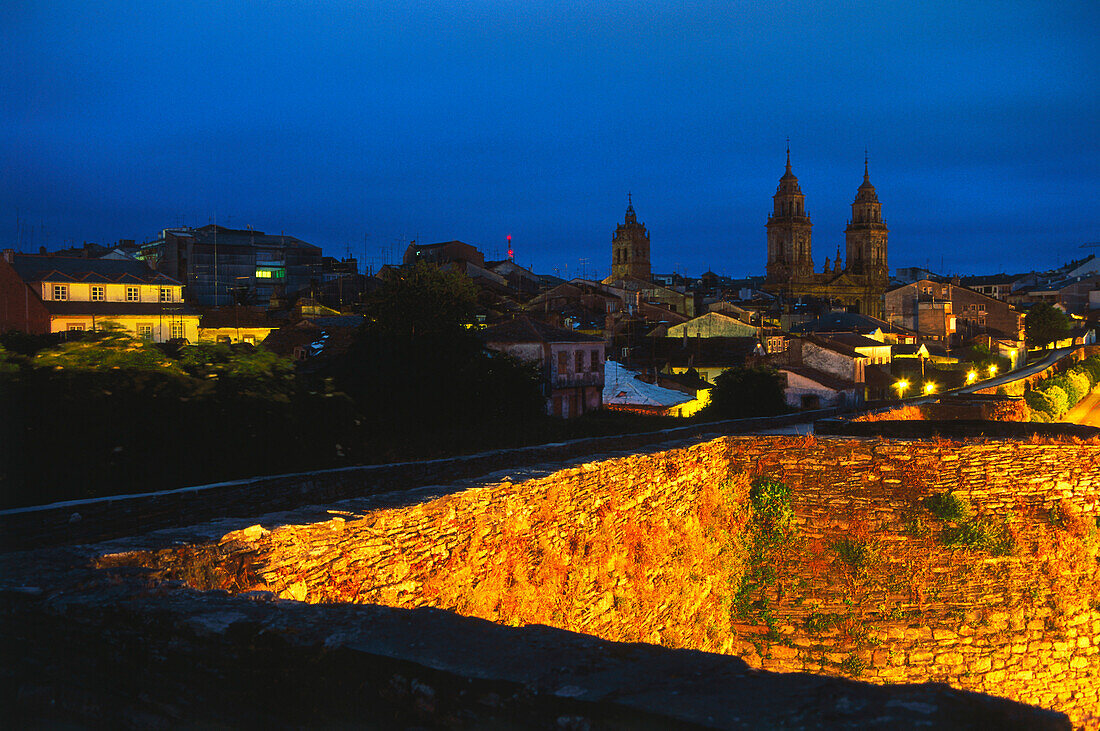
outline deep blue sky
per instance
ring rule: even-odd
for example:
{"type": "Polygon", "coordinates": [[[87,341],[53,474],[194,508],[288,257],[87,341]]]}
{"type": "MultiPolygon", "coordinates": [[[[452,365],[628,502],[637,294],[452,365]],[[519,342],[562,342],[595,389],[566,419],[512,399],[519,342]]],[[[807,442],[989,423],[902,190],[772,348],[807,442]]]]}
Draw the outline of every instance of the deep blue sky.
{"type": "Polygon", "coordinates": [[[0,6],[0,246],[14,246],[21,225],[23,247],[150,237],[165,226],[218,223],[296,235],[340,256],[346,248],[377,263],[389,247],[398,255],[408,241],[465,240],[499,257],[511,232],[520,263],[563,274],[608,273],[611,236],[632,190],[639,219],[650,227],[654,271],[763,274],[766,218],[783,165],[786,136],[812,219],[815,263],[835,255],[862,172],[864,147],[890,229],[889,266],[926,265],[956,272],[1044,269],[1089,252],[1078,247],[1100,238],[1100,2],[708,2],[368,1],[206,2],[17,0],[0,6]]]}

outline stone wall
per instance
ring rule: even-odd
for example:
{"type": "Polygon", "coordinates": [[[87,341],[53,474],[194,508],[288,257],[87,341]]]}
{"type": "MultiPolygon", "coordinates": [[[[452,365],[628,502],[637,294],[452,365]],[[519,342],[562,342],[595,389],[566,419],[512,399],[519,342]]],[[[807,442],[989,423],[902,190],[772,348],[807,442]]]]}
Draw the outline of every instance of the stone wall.
{"type": "Polygon", "coordinates": [[[598,460],[525,481],[493,483],[409,507],[370,511],[344,510],[325,522],[254,527],[229,533],[216,543],[110,558],[101,565],[141,564],[200,588],[245,593],[268,591],[283,598],[322,603],[350,601],[406,608],[436,606],[506,624],[548,624],[613,640],[638,641],[738,655],[754,668],[855,676],[877,683],[936,681],[1064,712],[1080,727],[1100,725],[1100,570],[1096,559],[1100,508],[1100,446],[1088,444],[905,442],[769,437],[727,437],[667,451],[598,460]],[[789,484],[798,531],[785,547],[760,559],[748,543],[753,515],[748,506],[749,479],[763,475],[789,484]],[[938,518],[924,500],[948,491],[970,502],[971,517],[938,518]],[[745,578],[758,575],[771,577],[753,588],[745,578]]]}

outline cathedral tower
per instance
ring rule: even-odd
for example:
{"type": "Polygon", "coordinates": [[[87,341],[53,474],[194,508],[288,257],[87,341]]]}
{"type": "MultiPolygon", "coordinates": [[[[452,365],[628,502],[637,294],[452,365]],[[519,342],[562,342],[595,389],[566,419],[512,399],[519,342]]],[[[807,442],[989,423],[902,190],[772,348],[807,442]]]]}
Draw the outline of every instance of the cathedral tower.
{"type": "Polygon", "coordinates": [[[630,195],[628,193],[628,204],[624,223],[618,225],[613,238],[613,255],[611,279],[615,280],[634,277],[651,282],[650,253],[650,243],[649,236],[644,224],[638,223],[630,195]]]}
{"type": "Polygon", "coordinates": [[[813,263],[811,253],[811,232],[812,224],[805,212],[803,195],[797,179],[792,172],[788,147],[785,173],[780,180],[777,191],[773,197],[773,210],[766,225],[768,233],[767,284],[776,286],[787,284],[793,279],[804,279],[813,274],[813,263]]]}
{"type": "Polygon", "coordinates": [[[888,229],[882,217],[881,205],[874,187],[869,180],[868,160],[865,155],[864,179],[858,190],[852,206],[852,217],[846,229],[847,273],[860,276],[866,284],[867,291],[860,304],[860,312],[882,319],[885,312],[883,294],[889,280],[887,257],[887,245],[888,229]]]}
{"type": "Polygon", "coordinates": [[[869,180],[868,162],[865,156],[865,169],[863,182],[859,187],[852,206],[852,216],[846,230],[847,271],[852,274],[867,275],[873,282],[885,284],[888,280],[887,249],[888,229],[882,217],[882,209],[874,187],[869,180]]]}

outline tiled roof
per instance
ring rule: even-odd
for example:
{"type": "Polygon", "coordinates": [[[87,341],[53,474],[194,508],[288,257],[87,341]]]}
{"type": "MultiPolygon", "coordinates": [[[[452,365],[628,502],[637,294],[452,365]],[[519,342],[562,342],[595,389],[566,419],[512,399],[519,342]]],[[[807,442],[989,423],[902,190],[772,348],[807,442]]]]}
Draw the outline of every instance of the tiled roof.
{"type": "Polygon", "coordinates": [[[519,317],[489,328],[482,332],[482,337],[486,342],[509,343],[544,342],[604,342],[601,338],[554,327],[528,317],[519,317]]]}
{"type": "Polygon", "coordinates": [[[781,366],[777,369],[781,372],[787,372],[794,373],[836,391],[850,390],[857,387],[856,383],[832,375],[807,366],[796,365],[794,366],[781,366]]]}
{"type": "Polygon", "coordinates": [[[868,333],[880,328],[881,332],[902,333],[907,333],[911,331],[865,314],[842,312],[831,312],[825,314],[813,321],[792,327],[792,332],[839,332],[844,331],[868,333]]]}
{"type": "Polygon", "coordinates": [[[92,259],[16,253],[12,265],[24,282],[91,282],[177,285],[181,283],[149,268],[145,262],[125,259],[92,259]]]}
{"type": "Polygon", "coordinates": [[[819,333],[816,334],[819,338],[835,342],[850,348],[867,347],[890,347],[887,344],[859,334],[851,332],[829,333],[819,333]]]}

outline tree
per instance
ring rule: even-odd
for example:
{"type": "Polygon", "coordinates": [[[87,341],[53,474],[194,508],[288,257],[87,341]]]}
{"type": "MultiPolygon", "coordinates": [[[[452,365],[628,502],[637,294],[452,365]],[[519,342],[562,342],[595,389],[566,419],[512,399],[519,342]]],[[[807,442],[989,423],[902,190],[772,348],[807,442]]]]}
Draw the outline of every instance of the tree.
{"type": "Polygon", "coordinates": [[[419,261],[409,267],[385,272],[382,286],[366,300],[367,310],[369,314],[366,329],[371,332],[389,336],[425,336],[453,334],[471,324],[477,301],[477,288],[469,277],[460,272],[446,271],[424,261],[419,261]]]}
{"type": "Polygon", "coordinates": [[[501,427],[540,415],[543,403],[536,370],[499,353],[488,352],[471,325],[476,302],[476,288],[466,275],[442,270],[426,262],[388,273],[381,288],[368,299],[368,317],[348,351],[330,367],[339,389],[350,396],[380,439],[391,439],[408,434],[455,433],[501,427]]]}
{"type": "Polygon", "coordinates": [[[786,407],[782,377],[776,370],[764,367],[753,368],[730,368],[716,378],[714,387],[711,392],[711,403],[707,411],[717,418],[740,418],[775,415],[786,411],[786,407]]]}
{"type": "Polygon", "coordinates": [[[1052,342],[1066,337],[1070,329],[1070,319],[1065,313],[1046,302],[1033,305],[1028,311],[1025,318],[1025,333],[1028,346],[1033,347],[1042,347],[1052,342]]]}

